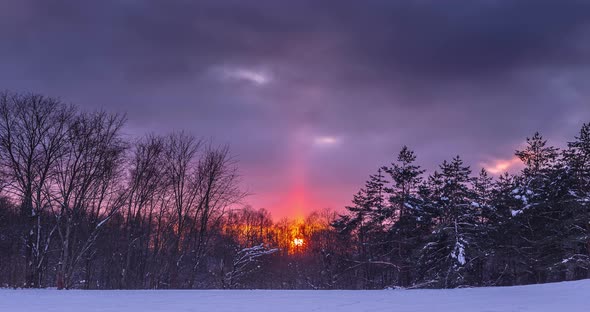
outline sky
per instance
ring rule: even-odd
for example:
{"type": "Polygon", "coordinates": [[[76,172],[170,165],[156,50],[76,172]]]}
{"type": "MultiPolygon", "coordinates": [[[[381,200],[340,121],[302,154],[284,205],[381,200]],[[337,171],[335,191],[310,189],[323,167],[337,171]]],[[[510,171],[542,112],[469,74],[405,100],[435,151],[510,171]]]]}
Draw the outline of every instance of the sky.
{"type": "Polygon", "coordinates": [[[301,216],[315,209],[342,209],[371,173],[391,162],[404,144],[416,151],[419,164],[432,171],[444,160],[459,155],[476,171],[483,167],[495,173],[519,169],[513,151],[522,146],[526,137],[538,131],[557,146],[571,140],[584,122],[590,122],[590,1],[502,0],[443,1],[439,0],[356,1],[208,0],[195,1],[117,0],[87,1],[1,0],[0,5],[0,90],[42,93],[85,108],[127,113],[126,135],[135,136],[185,129],[197,136],[228,145],[239,164],[243,189],[251,194],[244,203],[270,210],[275,218],[301,216]]]}

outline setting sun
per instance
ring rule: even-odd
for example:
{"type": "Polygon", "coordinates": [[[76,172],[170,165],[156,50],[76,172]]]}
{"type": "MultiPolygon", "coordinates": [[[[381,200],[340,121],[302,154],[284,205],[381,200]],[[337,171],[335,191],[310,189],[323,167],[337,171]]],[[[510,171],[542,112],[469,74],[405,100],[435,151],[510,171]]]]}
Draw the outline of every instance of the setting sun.
{"type": "Polygon", "coordinates": [[[294,238],[292,243],[294,247],[302,247],[304,245],[304,241],[303,238],[294,238]]]}

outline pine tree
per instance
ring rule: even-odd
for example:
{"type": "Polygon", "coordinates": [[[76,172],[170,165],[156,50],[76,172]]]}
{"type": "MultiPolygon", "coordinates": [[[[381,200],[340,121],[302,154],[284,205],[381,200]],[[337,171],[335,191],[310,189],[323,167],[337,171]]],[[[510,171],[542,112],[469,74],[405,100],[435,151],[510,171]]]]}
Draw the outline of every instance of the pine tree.
{"type": "Polygon", "coordinates": [[[492,191],[492,199],[490,209],[486,215],[488,220],[489,238],[493,247],[491,258],[492,265],[490,269],[489,282],[490,285],[514,285],[517,279],[518,273],[527,270],[521,266],[525,261],[518,244],[520,242],[519,237],[515,234],[521,230],[522,226],[515,222],[513,215],[513,211],[518,211],[522,204],[520,200],[515,197],[515,190],[517,190],[517,181],[516,177],[507,173],[503,173],[495,182],[492,191]]]}
{"type": "Polygon", "coordinates": [[[515,198],[521,201],[520,209],[513,210],[514,221],[518,224],[518,237],[522,238],[518,245],[520,254],[524,256],[526,267],[525,272],[518,272],[522,279],[517,282],[534,283],[541,283],[546,281],[554,265],[561,257],[561,248],[559,244],[560,230],[560,215],[563,208],[564,197],[567,193],[567,187],[563,178],[563,170],[558,159],[558,148],[547,146],[547,142],[537,131],[532,138],[527,138],[527,145],[523,150],[519,150],[515,153],[523,162],[525,166],[518,180],[518,186],[513,192],[515,198]]]}
{"type": "Polygon", "coordinates": [[[376,225],[383,221],[382,218],[386,206],[385,195],[385,184],[387,183],[384,179],[380,168],[376,175],[371,175],[364,188],[360,189],[354,196],[352,202],[354,206],[347,206],[348,214],[340,217],[335,223],[339,230],[347,232],[358,231],[360,235],[365,232],[371,227],[376,225]]]}
{"type": "Polygon", "coordinates": [[[376,271],[373,265],[382,253],[383,227],[382,225],[384,212],[386,210],[385,191],[385,186],[387,182],[384,179],[381,168],[376,175],[371,175],[364,187],[353,198],[353,206],[346,207],[349,213],[341,216],[332,224],[341,235],[350,235],[354,241],[355,251],[350,260],[352,266],[358,270],[362,270],[362,274],[365,276],[366,288],[374,288],[376,281],[374,276],[376,271]]]}
{"type": "Polygon", "coordinates": [[[463,165],[463,161],[458,156],[449,162],[445,161],[440,167],[441,173],[436,173],[428,179],[431,189],[427,203],[435,216],[435,222],[433,231],[421,252],[420,263],[424,270],[424,278],[426,282],[431,282],[437,286],[447,288],[473,284],[473,259],[477,257],[481,249],[477,244],[477,214],[472,204],[474,196],[473,192],[470,188],[471,179],[470,177],[471,171],[469,167],[463,165]]]}
{"type": "Polygon", "coordinates": [[[485,169],[481,169],[479,174],[473,181],[472,190],[473,188],[473,196],[471,204],[475,220],[475,238],[480,249],[477,252],[477,256],[473,258],[472,266],[473,270],[474,284],[481,286],[487,278],[486,273],[486,266],[494,252],[495,246],[491,235],[495,229],[495,225],[489,221],[494,217],[495,212],[492,205],[493,195],[493,179],[489,175],[485,169]]]}
{"type": "Polygon", "coordinates": [[[525,164],[524,175],[529,176],[534,176],[538,174],[543,170],[550,166],[553,161],[558,157],[558,149],[551,146],[546,146],[547,140],[543,139],[539,132],[535,132],[532,138],[526,138],[527,146],[522,150],[518,150],[514,153],[525,164]]]}
{"type": "Polygon", "coordinates": [[[399,268],[398,285],[404,287],[409,285],[411,281],[410,275],[414,268],[413,262],[411,256],[413,251],[420,242],[420,238],[423,234],[425,227],[420,226],[422,212],[421,208],[422,202],[418,194],[419,187],[422,183],[422,179],[421,175],[425,172],[420,167],[414,164],[416,157],[413,151],[404,146],[398,155],[397,161],[391,164],[391,167],[384,167],[383,170],[390,175],[392,182],[392,186],[386,189],[389,196],[390,208],[384,217],[391,222],[388,226],[388,238],[390,253],[390,261],[398,264],[399,268]]]}
{"type": "Polygon", "coordinates": [[[570,197],[564,208],[562,217],[563,221],[562,228],[564,236],[564,241],[565,253],[561,263],[565,268],[566,272],[566,279],[577,279],[590,277],[590,122],[583,125],[578,136],[572,142],[568,142],[568,147],[563,156],[565,164],[566,172],[564,176],[568,178],[569,186],[566,193],[570,197]]]}

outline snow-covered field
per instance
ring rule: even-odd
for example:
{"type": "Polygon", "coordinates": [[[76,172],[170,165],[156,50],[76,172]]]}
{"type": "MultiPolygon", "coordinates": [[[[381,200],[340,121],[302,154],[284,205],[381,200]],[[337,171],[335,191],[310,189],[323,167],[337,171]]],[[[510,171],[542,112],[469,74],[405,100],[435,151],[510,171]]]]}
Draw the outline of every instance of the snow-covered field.
{"type": "Polygon", "coordinates": [[[531,311],[539,312],[550,311],[563,312],[590,311],[590,280],[529,286],[441,290],[393,290],[371,291],[286,291],[264,290],[181,290],[97,291],[18,290],[0,289],[0,311],[6,312],[21,311],[58,311],[62,312],[105,311],[147,312],[152,311],[238,311],[242,312],[253,311],[259,312],[266,311],[286,312],[291,311],[404,311],[427,312],[450,311],[454,312],[531,311]]]}

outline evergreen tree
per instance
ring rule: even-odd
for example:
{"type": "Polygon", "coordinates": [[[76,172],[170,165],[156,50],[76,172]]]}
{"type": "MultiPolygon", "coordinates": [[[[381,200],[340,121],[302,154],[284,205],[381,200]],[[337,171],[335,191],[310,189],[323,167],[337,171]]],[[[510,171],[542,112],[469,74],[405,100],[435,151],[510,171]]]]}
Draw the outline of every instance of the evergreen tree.
{"type": "Polygon", "coordinates": [[[560,227],[560,215],[563,209],[564,198],[567,194],[567,186],[563,177],[563,171],[558,160],[558,148],[547,146],[547,142],[537,131],[532,138],[527,138],[527,145],[523,150],[519,150],[515,153],[523,162],[525,166],[519,179],[517,187],[513,192],[515,198],[521,201],[520,208],[512,211],[518,230],[517,235],[522,240],[518,243],[519,249],[519,254],[523,255],[526,266],[525,271],[518,274],[522,277],[516,283],[541,283],[546,281],[553,266],[560,258],[561,249],[559,245],[560,227]]]}
{"type": "Polygon", "coordinates": [[[565,268],[566,272],[566,279],[577,279],[590,277],[590,122],[583,125],[578,136],[576,136],[574,141],[568,143],[568,148],[564,152],[564,156],[566,174],[564,176],[569,179],[569,187],[566,192],[570,197],[565,206],[562,217],[563,221],[562,228],[564,236],[564,243],[565,253],[561,263],[565,268]]]}
{"type": "Polygon", "coordinates": [[[475,218],[475,238],[480,249],[477,252],[477,257],[474,256],[472,265],[474,278],[473,283],[476,285],[483,285],[487,278],[486,274],[486,267],[494,251],[495,246],[491,234],[495,230],[494,225],[490,221],[494,216],[495,212],[492,205],[493,179],[489,175],[485,169],[482,169],[477,177],[473,179],[473,196],[471,204],[472,208],[472,212],[475,218]]]}
{"type": "Polygon", "coordinates": [[[446,288],[474,284],[472,260],[479,256],[481,249],[477,244],[477,214],[473,204],[474,193],[470,186],[471,180],[470,176],[471,172],[469,166],[463,166],[463,162],[458,155],[449,162],[445,161],[440,167],[441,173],[430,176],[429,183],[432,188],[428,199],[435,216],[435,225],[427,243],[421,251],[420,262],[425,271],[424,275],[425,281],[430,282],[437,286],[446,288]]]}
{"type": "Polygon", "coordinates": [[[377,283],[375,278],[376,270],[372,264],[380,262],[379,256],[383,254],[383,216],[386,209],[385,192],[385,186],[387,182],[384,179],[381,168],[376,175],[371,175],[364,187],[353,198],[353,206],[346,207],[348,214],[340,216],[332,225],[339,231],[341,235],[351,235],[353,240],[354,252],[350,257],[351,266],[355,268],[357,272],[362,271],[360,274],[364,275],[366,283],[364,287],[369,288],[375,288],[377,283]]]}
{"type": "Polygon", "coordinates": [[[390,205],[384,218],[390,222],[387,224],[390,261],[398,264],[399,268],[398,285],[404,287],[409,285],[411,281],[410,275],[414,268],[411,254],[420,242],[421,237],[428,228],[421,226],[421,216],[423,213],[421,208],[422,202],[418,193],[422,180],[421,175],[425,172],[419,166],[414,164],[416,157],[413,151],[404,146],[398,154],[397,161],[391,164],[391,167],[384,167],[383,170],[390,175],[392,182],[392,186],[386,189],[389,196],[389,201],[390,205]]]}
{"type": "Polygon", "coordinates": [[[520,241],[516,234],[523,227],[514,222],[513,211],[518,211],[522,204],[520,200],[515,197],[514,191],[517,190],[517,181],[516,177],[507,173],[503,173],[493,184],[491,205],[486,216],[488,223],[490,241],[493,247],[490,262],[492,265],[489,269],[489,285],[514,285],[519,272],[526,271],[522,266],[525,261],[518,244],[520,241]]]}
{"type": "Polygon", "coordinates": [[[539,132],[535,132],[532,138],[526,138],[527,146],[522,150],[518,150],[514,153],[526,166],[523,172],[525,176],[532,177],[539,174],[544,170],[551,166],[551,165],[558,155],[558,149],[551,146],[546,146],[547,140],[543,139],[539,132]]]}

